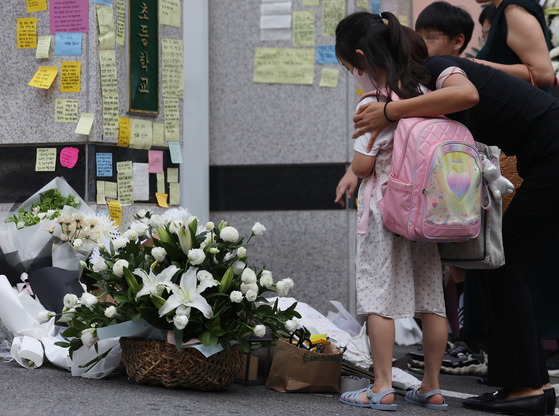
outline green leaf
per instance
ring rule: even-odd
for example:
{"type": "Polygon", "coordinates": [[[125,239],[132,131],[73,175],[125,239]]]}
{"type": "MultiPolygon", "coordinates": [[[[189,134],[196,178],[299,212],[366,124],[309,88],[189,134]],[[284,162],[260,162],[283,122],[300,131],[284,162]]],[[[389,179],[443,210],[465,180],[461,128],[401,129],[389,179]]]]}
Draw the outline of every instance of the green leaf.
{"type": "Polygon", "coordinates": [[[172,238],[165,227],[161,227],[157,228],[157,233],[160,241],[166,242],[166,243],[170,244],[174,244],[172,238]]]}
{"type": "Polygon", "coordinates": [[[257,308],[256,313],[261,316],[265,316],[273,314],[273,310],[271,306],[267,305],[261,305],[257,308]]]}
{"type": "Polygon", "coordinates": [[[137,313],[139,314],[134,315],[131,320],[134,322],[138,322],[142,315],[140,314],[142,313],[137,313]]]}
{"type": "Polygon", "coordinates": [[[69,327],[69,328],[65,330],[62,334],[63,336],[68,338],[73,337],[77,337],[81,335],[81,331],[76,328],[77,327],[69,327]]]}
{"type": "Polygon", "coordinates": [[[209,331],[205,332],[200,336],[200,341],[206,346],[210,345],[212,337],[212,335],[209,331]]]}
{"type": "Polygon", "coordinates": [[[210,336],[210,344],[213,348],[214,347],[218,344],[219,340],[217,335],[212,333],[210,336]]]}
{"type": "Polygon", "coordinates": [[[130,270],[126,267],[123,268],[125,278],[127,283],[132,290],[132,294],[134,295],[138,292],[139,288],[139,286],[138,282],[135,277],[130,270]]]}
{"type": "Polygon", "coordinates": [[[65,342],[59,341],[60,342],[56,342],[53,344],[61,347],[64,348],[69,348],[71,344],[69,342],[65,342]]]}
{"type": "Polygon", "coordinates": [[[219,291],[220,293],[224,293],[230,288],[233,278],[233,271],[232,267],[229,267],[225,273],[222,279],[220,284],[219,291]]]}
{"type": "Polygon", "coordinates": [[[157,295],[152,295],[154,294],[150,295],[150,299],[151,299],[154,305],[157,309],[161,309],[163,307],[166,302],[167,301],[163,298],[157,295]]]}
{"type": "Polygon", "coordinates": [[[248,354],[249,352],[250,354],[250,345],[246,339],[246,338],[237,337],[237,340],[239,345],[243,351],[244,352],[248,354]]]}
{"type": "Polygon", "coordinates": [[[175,337],[175,342],[178,352],[181,353],[183,338],[183,330],[179,330],[176,326],[173,326],[175,337]]]}

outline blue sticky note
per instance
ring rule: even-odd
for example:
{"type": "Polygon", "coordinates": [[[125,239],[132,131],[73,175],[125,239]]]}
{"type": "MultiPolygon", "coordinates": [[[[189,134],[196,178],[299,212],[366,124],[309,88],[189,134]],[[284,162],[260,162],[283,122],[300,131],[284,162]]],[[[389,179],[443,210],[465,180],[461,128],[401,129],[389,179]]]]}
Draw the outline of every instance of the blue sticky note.
{"type": "Polygon", "coordinates": [[[381,0],[371,0],[371,13],[381,13],[381,0]]]}
{"type": "Polygon", "coordinates": [[[317,63],[319,64],[334,63],[338,63],[338,60],[336,56],[335,49],[335,45],[318,45],[317,48],[317,63]]]}
{"type": "Polygon", "coordinates": [[[93,3],[99,4],[106,5],[110,6],[111,4],[111,0],[93,0],[93,3]]]}
{"type": "Polygon", "coordinates": [[[112,177],[113,175],[112,153],[96,153],[96,157],[97,177],[112,177]]]}
{"type": "Polygon", "coordinates": [[[82,33],[56,33],[55,40],[55,56],[81,56],[82,52],[82,33]]]}
{"type": "Polygon", "coordinates": [[[172,163],[176,164],[180,164],[183,162],[182,157],[182,155],[179,142],[177,141],[173,141],[175,142],[168,142],[171,159],[172,163]]]}

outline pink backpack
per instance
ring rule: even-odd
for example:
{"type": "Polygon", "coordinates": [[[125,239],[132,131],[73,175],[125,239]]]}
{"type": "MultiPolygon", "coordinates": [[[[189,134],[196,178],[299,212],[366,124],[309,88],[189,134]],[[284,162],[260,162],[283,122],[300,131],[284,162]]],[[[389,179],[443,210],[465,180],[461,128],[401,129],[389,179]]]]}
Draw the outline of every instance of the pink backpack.
{"type": "MultiPolygon", "coordinates": [[[[440,115],[431,118],[417,117],[400,119],[394,133],[392,161],[388,185],[383,198],[377,177],[376,194],[380,211],[384,225],[393,232],[414,241],[449,242],[465,241],[478,235],[480,231],[482,206],[482,168],[479,154],[470,131],[463,125],[440,115]]],[[[373,179],[370,177],[365,190],[363,215],[359,227],[358,234],[365,234],[368,222],[370,201],[373,179]]],[[[375,91],[363,95],[361,99],[375,94],[375,91]]]]}

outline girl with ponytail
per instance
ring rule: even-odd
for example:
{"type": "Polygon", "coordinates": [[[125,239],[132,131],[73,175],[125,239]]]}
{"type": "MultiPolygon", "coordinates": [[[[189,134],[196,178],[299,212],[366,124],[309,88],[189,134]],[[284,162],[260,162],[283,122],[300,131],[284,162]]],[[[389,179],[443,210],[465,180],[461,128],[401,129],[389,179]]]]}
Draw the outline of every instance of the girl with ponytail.
{"type": "MultiPolygon", "coordinates": [[[[364,192],[368,181],[373,181],[373,190],[379,184],[383,193],[386,188],[392,159],[392,142],[396,123],[390,123],[379,135],[371,149],[367,150],[370,133],[360,137],[355,141],[352,168],[354,174],[364,179],[359,192],[358,222],[366,211],[370,211],[366,234],[357,236],[356,278],[358,314],[368,315],[369,334],[374,365],[375,383],[362,390],[344,393],[339,400],[346,404],[383,410],[396,410],[392,385],[392,362],[395,332],[394,319],[417,316],[423,320],[425,374],[421,387],[406,395],[406,401],[432,409],[444,409],[448,407],[439,389],[439,373],[447,342],[447,329],[442,281],[442,268],[436,244],[410,241],[387,230],[382,223],[377,198],[370,198],[369,206],[363,206],[364,192]]],[[[357,85],[367,94],[358,105],[379,102],[386,108],[393,93],[403,99],[413,99],[426,93],[425,86],[429,79],[420,63],[427,58],[427,48],[414,37],[411,30],[401,26],[393,14],[386,12],[380,15],[363,12],[348,16],[339,23],[336,32],[336,53],[340,62],[354,75],[357,85]]]]}

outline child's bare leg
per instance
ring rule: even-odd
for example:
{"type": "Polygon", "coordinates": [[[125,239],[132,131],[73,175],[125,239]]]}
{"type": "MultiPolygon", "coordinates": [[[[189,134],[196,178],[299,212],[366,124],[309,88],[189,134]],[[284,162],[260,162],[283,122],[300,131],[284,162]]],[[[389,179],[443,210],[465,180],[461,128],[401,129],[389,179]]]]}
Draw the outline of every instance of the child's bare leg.
{"type": "MultiPolygon", "coordinates": [[[[394,320],[378,315],[371,314],[368,318],[368,325],[375,377],[374,386],[372,389],[373,393],[378,394],[388,389],[392,388],[392,368],[393,352],[395,335],[394,320]]],[[[394,401],[394,395],[390,394],[381,399],[381,404],[392,404],[394,401]]],[[[364,404],[369,402],[365,392],[359,395],[364,404]]]]}
{"type": "MultiPolygon", "coordinates": [[[[446,319],[438,315],[431,313],[423,313],[421,315],[423,330],[423,345],[425,361],[425,371],[423,380],[419,392],[420,394],[424,394],[434,390],[439,390],[439,377],[440,369],[445,351],[448,337],[446,319]]],[[[434,395],[427,400],[433,404],[442,404],[444,399],[441,395],[434,395]]]]}

